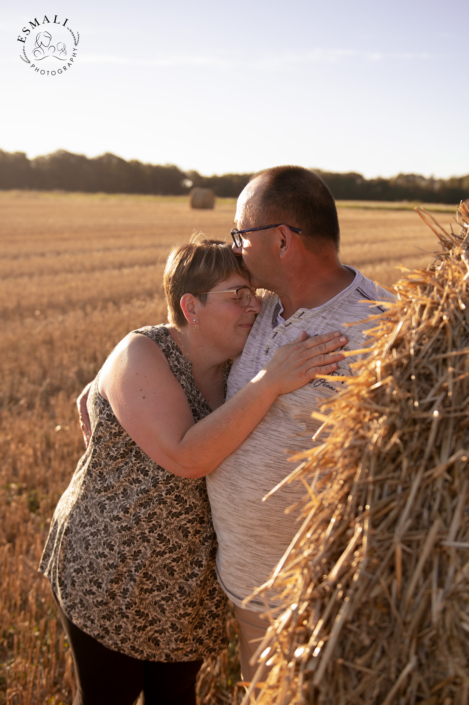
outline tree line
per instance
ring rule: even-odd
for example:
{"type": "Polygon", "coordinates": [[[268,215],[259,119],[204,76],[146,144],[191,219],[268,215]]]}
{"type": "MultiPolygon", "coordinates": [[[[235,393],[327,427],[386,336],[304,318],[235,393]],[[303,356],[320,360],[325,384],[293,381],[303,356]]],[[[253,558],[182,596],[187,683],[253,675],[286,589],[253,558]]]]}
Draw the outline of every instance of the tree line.
{"type": "MultiPolygon", "coordinates": [[[[175,165],[156,165],[143,163],[137,160],[126,160],[109,153],[93,158],[60,150],[50,154],[30,159],[22,152],[10,153],[0,150],[0,189],[63,190],[67,191],[172,195],[187,195],[192,187],[197,186],[213,189],[218,197],[237,197],[253,174],[231,174],[204,176],[195,171],[184,172],[175,165]]],[[[440,179],[413,174],[400,174],[389,179],[383,178],[366,179],[359,173],[336,173],[316,170],[328,185],[336,199],[344,200],[393,201],[419,201],[423,202],[456,204],[469,198],[469,176],[440,179]]]]}

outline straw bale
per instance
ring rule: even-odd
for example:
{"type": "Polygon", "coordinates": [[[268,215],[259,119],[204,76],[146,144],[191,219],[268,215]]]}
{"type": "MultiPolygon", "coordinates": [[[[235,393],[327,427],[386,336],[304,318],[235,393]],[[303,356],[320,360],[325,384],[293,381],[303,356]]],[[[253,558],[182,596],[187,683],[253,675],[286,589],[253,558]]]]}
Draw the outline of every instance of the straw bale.
{"type": "Polygon", "coordinates": [[[213,209],[215,205],[215,194],[212,189],[196,187],[190,191],[190,204],[191,208],[196,209],[213,209]]]}
{"type": "Polygon", "coordinates": [[[273,585],[282,596],[284,607],[271,617],[271,626],[257,654],[272,667],[266,683],[256,688],[256,677],[244,701],[265,705],[379,705],[438,705],[467,705],[469,699],[469,209],[461,203],[455,232],[446,232],[426,211],[418,213],[435,233],[441,246],[433,264],[425,270],[406,271],[396,286],[398,299],[385,314],[376,317],[376,327],[369,332],[372,340],[345,389],[318,413],[329,433],[321,445],[294,458],[302,463],[289,478],[303,481],[307,490],[302,512],[304,520],[294,542],[269,582],[256,592],[261,594],[273,585]]]}

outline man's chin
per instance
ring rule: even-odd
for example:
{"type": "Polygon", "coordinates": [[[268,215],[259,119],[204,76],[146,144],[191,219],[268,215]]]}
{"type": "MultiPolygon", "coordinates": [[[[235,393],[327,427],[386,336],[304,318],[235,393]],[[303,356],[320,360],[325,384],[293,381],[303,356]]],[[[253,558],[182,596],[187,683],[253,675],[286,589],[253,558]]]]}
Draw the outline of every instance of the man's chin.
{"type": "Polygon", "coordinates": [[[255,289],[263,289],[266,287],[254,276],[250,276],[250,283],[252,288],[255,289]]]}
{"type": "Polygon", "coordinates": [[[235,256],[240,260],[241,268],[244,270],[252,288],[257,289],[261,289],[266,288],[256,277],[251,271],[249,267],[241,254],[235,256]]]}

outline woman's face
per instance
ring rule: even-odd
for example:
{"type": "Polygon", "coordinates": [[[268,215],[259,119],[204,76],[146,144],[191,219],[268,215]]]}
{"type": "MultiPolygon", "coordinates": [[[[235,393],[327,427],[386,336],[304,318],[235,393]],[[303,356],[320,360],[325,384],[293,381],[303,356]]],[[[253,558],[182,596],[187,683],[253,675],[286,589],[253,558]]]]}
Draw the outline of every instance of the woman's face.
{"type": "Polygon", "coordinates": [[[235,274],[220,282],[211,289],[204,304],[198,300],[196,305],[198,324],[198,333],[207,344],[214,345],[227,354],[227,358],[240,354],[245,344],[256,317],[261,309],[261,305],[255,296],[248,280],[241,275],[235,274]],[[238,303],[236,294],[233,290],[248,286],[252,292],[251,301],[243,306],[238,303]]]}

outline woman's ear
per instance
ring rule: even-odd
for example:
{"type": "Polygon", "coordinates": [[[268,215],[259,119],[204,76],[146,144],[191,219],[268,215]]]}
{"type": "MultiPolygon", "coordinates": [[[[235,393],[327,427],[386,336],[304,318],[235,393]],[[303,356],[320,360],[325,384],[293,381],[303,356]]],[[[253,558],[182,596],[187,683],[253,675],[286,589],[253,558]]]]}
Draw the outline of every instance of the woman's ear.
{"type": "Polygon", "coordinates": [[[183,313],[187,321],[192,324],[194,319],[196,316],[196,299],[192,294],[186,293],[181,297],[180,302],[180,306],[183,313]]]}

